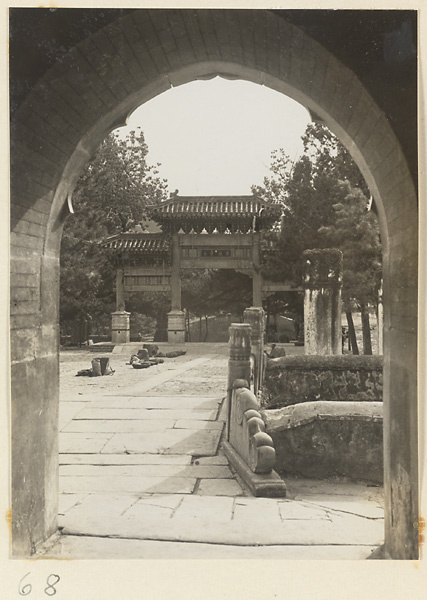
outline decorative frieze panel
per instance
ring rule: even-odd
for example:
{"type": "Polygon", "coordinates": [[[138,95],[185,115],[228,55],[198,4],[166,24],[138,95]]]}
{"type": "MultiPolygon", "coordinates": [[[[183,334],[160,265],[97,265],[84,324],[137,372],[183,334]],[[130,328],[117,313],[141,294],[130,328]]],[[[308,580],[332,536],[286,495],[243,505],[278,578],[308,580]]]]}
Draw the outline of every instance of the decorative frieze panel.
{"type": "Polygon", "coordinates": [[[124,288],[126,292],[145,291],[170,291],[170,276],[148,275],[142,276],[124,276],[124,288]]]}

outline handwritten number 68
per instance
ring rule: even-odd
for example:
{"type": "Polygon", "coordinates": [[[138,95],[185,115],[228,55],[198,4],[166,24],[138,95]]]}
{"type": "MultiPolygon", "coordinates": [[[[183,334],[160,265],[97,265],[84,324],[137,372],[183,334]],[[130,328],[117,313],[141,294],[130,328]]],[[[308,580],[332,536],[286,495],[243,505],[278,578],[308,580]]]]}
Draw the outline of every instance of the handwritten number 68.
{"type": "MultiPolygon", "coordinates": [[[[55,585],[60,581],[60,577],[55,574],[50,574],[47,578],[46,582],[47,586],[45,587],[44,591],[47,596],[54,596],[57,592],[55,585]]],[[[27,574],[23,576],[19,583],[18,591],[20,595],[25,596],[29,595],[32,591],[32,586],[29,582],[23,585],[24,579],[30,575],[30,571],[27,574]]]]}
{"type": "Polygon", "coordinates": [[[32,589],[32,585],[29,583],[21,587],[21,585],[23,581],[30,573],[28,573],[20,580],[19,587],[19,594],[23,596],[25,596],[31,593],[32,589]]]}
{"type": "Polygon", "coordinates": [[[45,594],[49,596],[53,596],[55,595],[57,591],[55,587],[54,586],[59,582],[60,578],[58,575],[54,574],[50,574],[47,579],[46,584],[47,582],[47,586],[45,589],[45,594]],[[53,578],[53,581],[49,581],[52,580],[53,578]]]}

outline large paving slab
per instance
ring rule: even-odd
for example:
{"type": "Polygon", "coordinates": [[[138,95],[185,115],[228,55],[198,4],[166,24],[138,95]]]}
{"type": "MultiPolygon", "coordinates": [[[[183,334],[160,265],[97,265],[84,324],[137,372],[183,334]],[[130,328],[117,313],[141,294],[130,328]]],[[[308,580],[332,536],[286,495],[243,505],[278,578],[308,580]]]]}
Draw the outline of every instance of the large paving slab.
{"type": "MultiPolygon", "coordinates": [[[[178,455],[140,454],[59,454],[59,465],[169,465],[190,465],[192,457],[188,455],[178,455]]],[[[228,462],[219,462],[214,464],[228,464],[228,462]]],[[[202,462],[201,464],[211,464],[202,462]]]]}
{"type": "Polygon", "coordinates": [[[59,501],[58,514],[62,516],[66,514],[65,513],[78,504],[89,494],[86,493],[59,493],[59,501]]]}
{"type": "Polygon", "coordinates": [[[68,511],[63,521],[65,535],[79,533],[85,535],[131,537],[137,539],[145,539],[239,545],[345,545],[352,544],[369,546],[380,545],[383,540],[383,524],[381,520],[372,520],[357,516],[324,512],[324,518],[319,518],[319,507],[313,507],[312,518],[295,518],[295,512],[291,519],[282,518],[280,508],[282,501],[259,498],[236,498],[189,495],[177,496],[173,511],[164,510],[159,502],[159,497],[135,501],[123,514],[110,514],[107,520],[95,509],[89,511],[86,498],[77,506],[68,511]]]}
{"type": "Polygon", "coordinates": [[[59,406],[59,430],[60,430],[79,414],[78,413],[89,403],[85,402],[61,402],[59,406]]]}
{"type": "Polygon", "coordinates": [[[221,399],[201,397],[163,396],[156,396],[144,397],[132,396],[124,398],[120,397],[110,396],[95,399],[91,401],[90,408],[116,408],[120,409],[125,408],[154,409],[177,409],[181,410],[185,409],[192,410],[196,409],[201,410],[217,410],[220,403],[221,399]]]}
{"type": "Polygon", "coordinates": [[[325,509],[330,509],[336,512],[360,516],[370,519],[382,519],[384,516],[384,510],[380,505],[370,502],[361,500],[353,501],[347,499],[341,500],[320,499],[316,504],[325,509]]]}
{"type": "Polygon", "coordinates": [[[114,420],[125,419],[139,419],[143,420],[162,419],[170,419],[177,420],[181,419],[202,420],[214,420],[217,415],[217,410],[199,410],[161,409],[115,408],[92,408],[88,407],[79,412],[78,419],[92,419],[105,420],[110,419],[114,420]]]}
{"type": "Polygon", "coordinates": [[[243,546],[216,544],[168,542],[162,541],[105,538],[64,535],[50,554],[53,558],[92,559],[149,559],[244,559],[309,560],[366,560],[377,547],[368,545],[352,546],[341,545],[337,546],[324,545],[312,546],[291,545],[255,546],[243,546]]]}
{"type": "Polygon", "coordinates": [[[100,453],[106,444],[111,438],[113,434],[79,433],[70,433],[60,432],[59,437],[59,453],[100,453]]]}
{"type": "Polygon", "coordinates": [[[174,425],[174,429],[187,429],[200,430],[204,429],[217,430],[222,430],[225,424],[224,421],[208,421],[187,419],[185,420],[177,420],[174,425]]]}
{"type": "Polygon", "coordinates": [[[234,497],[247,495],[238,482],[233,479],[201,479],[195,491],[196,495],[211,496],[225,496],[234,497]]]}
{"type": "Polygon", "coordinates": [[[187,454],[195,456],[211,456],[217,453],[221,435],[221,431],[211,430],[204,430],[200,431],[181,429],[170,429],[165,432],[158,433],[148,432],[144,434],[115,434],[105,445],[102,450],[103,453],[142,453],[175,454],[187,454]]]}
{"type": "Polygon", "coordinates": [[[65,476],[80,477],[118,477],[180,477],[203,478],[218,479],[231,478],[232,474],[228,466],[204,465],[172,465],[157,464],[155,465],[61,465],[59,469],[60,477],[65,476]]]}
{"type": "Polygon", "coordinates": [[[135,503],[139,500],[139,495],[125,494],[117,494],[113,493],[103,494],[102,493],[94,494],[61,493],[59,497],[63,504],[60,522],[61,527],[66,514],[72,513],[82,519],[82,526],[85,526],[84,514],[89,515],[96,512],[99,518],[108,519],[110,514],[121,515],[135,503]],[[76,502],[73,501],[78,498],[76,502]],[[74,502],[72,506],[69,505],[74,502]]]}
{"type": "Polygon", "coordinates": [[[194,490],[197,481],[195,478],[183,477],[154,477],[124,476],[120,477],[110,476],[60,476],[59,485],[60,492],[67,493],[95,493],[99,492],[106,493],[112,493],[116,492],[129,493],[175,494],[180,493],[191,494],[194,490]]]}
{"type": "Polygon", "coordinates": [[[100,419],[75,419],[62,429],[65,432],[113,433],[136,433],[149,431],[152,432],[160,432],[173,428],[176,422],[175,420],[161,419],[150,419],[152,420],[136,419],[132,420],[128,419],[108,419],[104,420],[100,419]]]}

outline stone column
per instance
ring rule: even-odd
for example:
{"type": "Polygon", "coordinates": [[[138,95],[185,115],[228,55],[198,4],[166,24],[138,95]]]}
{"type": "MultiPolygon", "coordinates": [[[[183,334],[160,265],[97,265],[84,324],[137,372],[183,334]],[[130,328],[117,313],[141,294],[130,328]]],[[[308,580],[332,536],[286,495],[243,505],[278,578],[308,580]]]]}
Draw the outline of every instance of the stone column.
{"type": "Polygon", "coordinates": [[[378,296],[377,319],[377,324],[378,346],[378,354],[382,356],[384,352],[383,349],[383,298],[382,281],[381,283],[381,287],[378,292],[378,296]]]}
{"type": "Polygon", "coordinates": [[[305,290],[304,303],[304,330],[305,354],[328,355],[342,354],[341,303],[342,271],[342,253],[337,249],[316,249],[314,250],[307,250],[303,253],[304,265],[304,286],[305,290]]]}
{"type": "Polygon", "coordinates": [[[260,238],[260,233],[252,233],[253,244],[252,248],[253,266],[253,307],[262,307],[262,284],[261,261],[260,238]]]}
{"type": "Polygon", "coordinates": [[[255,363],[254,384],[254,394],[257,394],[262,385],[264,361],[264,345],[265,323],[265,313],[262,308],[254,307],[249,307],[244,312],[244,322],[249,324],[251,327],[251,354],[253,355],[255,363]]]}
{"type": "Polygon", "coordinates": [[[124,272],[123,268],[118,268],[116,272],[116,311],[111,315],[112,319],[111,332],[112,344],[122,344],[130,342],[130,313],[125,311],[125,299],[124,276],[124,272]]]}
{"type": "Polygon", "coordinates": [[[168,343],[185,343],[185,314],[181,309],[181,290],[180,255],[179,234],[173,234],[172,239],[172,252],[171,275],[170,284],[171,282],[171,310],[168,314],[168,343]]]}
{"type": "Polygon", "coordinates": [[[124,272],[123,268],[118,268],[116,272],[116,311],[120,312],[121,311],[125,311],[125,300],[124,277],[124,272]]]}
{"type": "Polygon", "coordinates": [[[237,324],[233,323],[229,329],[229,354],[228,369],[227,392],[228,411],[227,428],[227,439],[229,432],[229,426],[231,411],[231,402],[233,390],[233,385],[236,380],[245,380],[250,386],[251,374],[251,364],[250,360],[251,348],[251,326],[246,323],[241,323],[237,324]]]}

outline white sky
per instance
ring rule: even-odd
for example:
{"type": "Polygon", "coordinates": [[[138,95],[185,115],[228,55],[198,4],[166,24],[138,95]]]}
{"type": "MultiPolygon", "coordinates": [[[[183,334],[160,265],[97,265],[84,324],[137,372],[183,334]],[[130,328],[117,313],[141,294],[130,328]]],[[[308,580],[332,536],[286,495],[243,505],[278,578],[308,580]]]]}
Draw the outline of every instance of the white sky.
{"type": "Polygon", "coordinates": [[[272,150],[283,148],[292,159],[297,158],[302,151],[301,137],[310,119],[308,111],[299,104],[282,94],[265,87],[245,81],[230,81],[217,77],[208,81],[196,81],[173,88],[142,105],[131,116],[126,127],[120,129],[121,135],[139,126],[145,134],[145,139],[149,149],[148,160],[150,164],[161,163],[160,176],[168,180],[169,191],[179,190],[180,195],[242,195],[251,193],[251,184],[262,184],[264,176],[268,175],[272,150]]]}

